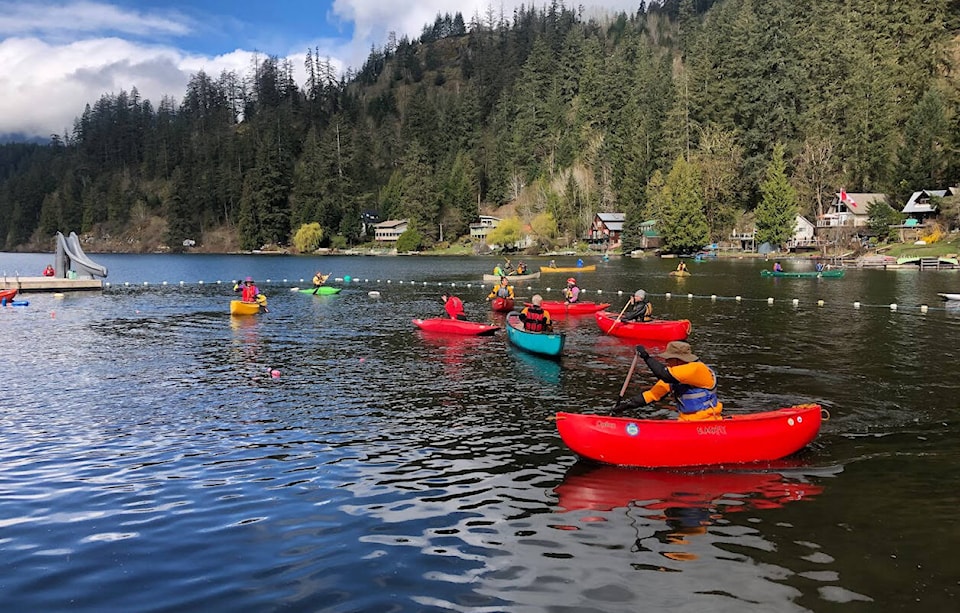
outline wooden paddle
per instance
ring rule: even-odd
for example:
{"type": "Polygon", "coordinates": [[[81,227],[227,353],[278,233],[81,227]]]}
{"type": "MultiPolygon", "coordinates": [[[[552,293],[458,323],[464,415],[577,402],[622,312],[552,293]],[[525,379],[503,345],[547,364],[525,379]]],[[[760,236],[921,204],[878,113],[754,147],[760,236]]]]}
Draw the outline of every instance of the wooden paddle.
{"type": "Polygon", "coordinates": [[[617,403],[614,408],[622,402],[625,396],[628,387],[636,366],[640,354],[634,353],[634,357],[625,379],[624,383],[620,391],[619,397],[617,403]]]}
{"type": "MultiPolygon", "coordinates": [[[[614,322],[610,327],[604,334],[609,334],[612,330],[620,321],[627,308],[631,305],[629,299],[614,322]]],[[[635,359],[634,364],[635,366],[635,359]]],[[[632,374],[632,367],[631,372],[632,374]]]]}

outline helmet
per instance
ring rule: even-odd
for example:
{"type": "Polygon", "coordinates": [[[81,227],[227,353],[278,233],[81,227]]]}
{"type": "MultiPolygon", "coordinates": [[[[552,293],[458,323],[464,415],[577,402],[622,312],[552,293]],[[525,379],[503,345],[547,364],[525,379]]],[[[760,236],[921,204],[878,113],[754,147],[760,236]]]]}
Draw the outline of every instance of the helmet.
{"type": "Polygon", "coordinates": [[[646,295],[644,290],[643,289],[639,289],[635,292],[634,297],[639,300],[644,300],[646,295]]]}
{"type": "Polygon", "coordinates": [[[576,282],[575,278],[571,278],[573,277],[567,279],[567,283],[570,284],[576,284],[576,282]]]}

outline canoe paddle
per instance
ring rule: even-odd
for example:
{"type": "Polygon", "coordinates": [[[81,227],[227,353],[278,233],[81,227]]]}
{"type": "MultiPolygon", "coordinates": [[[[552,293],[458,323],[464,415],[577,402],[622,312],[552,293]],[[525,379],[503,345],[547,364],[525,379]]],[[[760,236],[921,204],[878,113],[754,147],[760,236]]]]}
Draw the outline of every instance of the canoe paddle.
{"type": "MultiPolygon", "coordinates": [[[[621,319],[626,310],[630,305],[630,301],[628,301],[623,308],[618,316],[614,322],[606,332],[605,334],[609,334],[621,319]]],[[[631,375],[632,373],[632,366],[631,368],[631,375]]],[[[634,360],[634,366],[636,361],[634,360]]]]}

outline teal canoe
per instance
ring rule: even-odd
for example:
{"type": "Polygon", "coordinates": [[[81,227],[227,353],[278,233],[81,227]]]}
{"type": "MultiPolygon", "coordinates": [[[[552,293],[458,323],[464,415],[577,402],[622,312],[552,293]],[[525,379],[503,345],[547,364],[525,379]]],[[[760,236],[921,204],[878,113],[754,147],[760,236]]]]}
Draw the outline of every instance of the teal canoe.
{"type": "Polygon", "coordinates": [[[523,325],[519,318],[519,312],[513,311],[506,316],[506,329],[509,342],[521,349],[531,353],[551,357],[557,357],[561,354],[565,341],[565,333],[530,332],[523,329],[523,325]]]}
{"type": "Polygon", "coordinates": [[[761,276],[770,277],[784,277],[797,278],[806,277],[829,278],[842,278],[844,275],[844,270],[840,269],[832,269],[819,272],[815,271],[781,271],[761,270],[761,276]]]}
{"type": "Polygon", "coordinates": [[[329,295],[336,294],[340,292],[342,288],[333,287],[327,286],[320,286],[318,291],[315,292],[314,288],[304,289],[299,290],[300,293],[308,294],[323,295],[329,295]]]}

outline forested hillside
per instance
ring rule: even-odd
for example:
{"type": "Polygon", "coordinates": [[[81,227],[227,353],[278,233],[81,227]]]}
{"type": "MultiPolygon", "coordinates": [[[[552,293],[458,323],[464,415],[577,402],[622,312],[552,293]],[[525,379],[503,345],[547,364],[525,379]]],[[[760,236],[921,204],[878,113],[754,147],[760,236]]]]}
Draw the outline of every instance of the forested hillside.
{"type": "Polygon", "coordinates": [[[0,145],[0,250],[45,243],[57,230],[120,235],[164,229],[163,240],[173,249],[223,227],[237,229],[242,249],[289,243],[300,226],[318,221],[325,245],[344,246],[361,243],[361,211],[375,210],[381,218],[410,218],[428,246],[442,235],[447,242],[465,234],[481,209],[513,202],[520,217],[545,244],[563,244],[583,235],[596,211],[627,211],[626,247],[641,220],[656,216],[682,235],[712,240],[725,236],[743,214],[761,205],[773,171],[786,175],[802,212],[819,214],[834,191],[884,192],[900,203],[913,190],[944,187],[957,181],[958,82],[954,70],[960,13],[956,0],[909,2],[782,0],[670,0],[598,21],[556,2],[503,15],[493,9],[465,21],[461,14],[437,16],[417,40],[386,40],[360,68],[339,76],[315,51],[305,51],[306,84],[295,83],[291,64],[261,56],[246,74],[194,75],[182,99],[142,100],[135,87],[81,108],[71,134],[52,136],[50,145],[0,145]]]}

